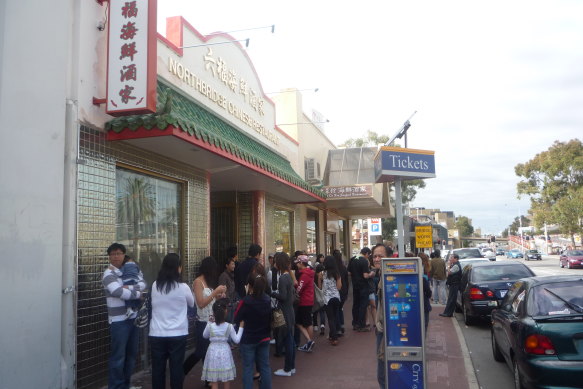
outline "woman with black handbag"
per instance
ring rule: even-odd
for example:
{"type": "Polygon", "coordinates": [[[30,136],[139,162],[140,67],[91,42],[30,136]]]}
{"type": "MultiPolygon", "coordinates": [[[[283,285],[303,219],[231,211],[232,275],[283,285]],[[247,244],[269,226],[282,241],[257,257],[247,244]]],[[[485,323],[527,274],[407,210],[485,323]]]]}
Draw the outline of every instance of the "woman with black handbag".
{"type": "Polygon", "coordinates": [[[295,359],[296,347],[294,339],[295,319],[293,303],[294,301],[294,283],[290,271],[291,264],[289,256],[285,252],[275,253],[275,266],[280,274],[277,291],[273,292],[271,296],[277,299],[279,307],[283,312],[286,323],[286,329],[284,334],[282,334],[285,351],[285,357],[284,368],[276,370],[274,374],[280,376],[290,376],[295,373],[295,359]]]}

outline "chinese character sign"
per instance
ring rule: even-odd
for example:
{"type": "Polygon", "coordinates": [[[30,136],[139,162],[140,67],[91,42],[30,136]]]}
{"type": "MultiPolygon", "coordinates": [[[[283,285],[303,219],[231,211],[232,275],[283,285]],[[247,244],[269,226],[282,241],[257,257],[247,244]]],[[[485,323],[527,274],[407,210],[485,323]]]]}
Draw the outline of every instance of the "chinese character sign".
{"type": "Polygon", "coordinates": [[[110,0],[109,19],[107,90],[107,113],[115,115],[155,112],[156,98],[156,0],[110,0]]]}
{"type": "Polygon", "coordinates": [[[366,184],[355,186],[328,186],[323,188],[327,198],[330,199],[343,198],[366,197],[372,197],[372,185],[366,184]]]}

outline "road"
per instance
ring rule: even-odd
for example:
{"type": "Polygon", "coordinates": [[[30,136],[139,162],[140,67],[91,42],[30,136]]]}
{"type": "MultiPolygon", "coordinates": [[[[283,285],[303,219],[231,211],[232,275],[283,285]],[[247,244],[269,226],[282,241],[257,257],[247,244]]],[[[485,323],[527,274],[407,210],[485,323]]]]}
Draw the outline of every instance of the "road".
{"type": "MultiPolygon", "coordinates": [[[[490,324],[486,321],[478,322],[474,325],[469,327],[464,324],[462,313],[456,313],[455,317],[461,329],[470,353],[480,388],[483,389],[514,389],[513,377],[511,371],[505,363],[498,363],[492,358],[490,331],[490,324]]],[[[555,275],[578,274],[583,275],[583,269],[573,269],[559,268],[559,256],[543,256],[542,260],[538,261],[526,261],[519,259],[513,259],[513,261],[522,261],[533,270],[536,275],[540,276],[555,275]]],[[[498,255],[497,260],[502,261],[510,260],[498,255]]]]}

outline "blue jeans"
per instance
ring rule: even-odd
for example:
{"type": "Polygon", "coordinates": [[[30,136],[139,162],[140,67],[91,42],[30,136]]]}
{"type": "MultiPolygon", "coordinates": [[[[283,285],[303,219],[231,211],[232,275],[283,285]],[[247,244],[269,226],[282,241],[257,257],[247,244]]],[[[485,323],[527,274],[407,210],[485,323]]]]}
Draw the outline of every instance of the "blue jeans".
{"type": "Polygon", "coordinates": [[[183,365],[186,346],[186,336],[166,337],[150,337],[152,368],[152,389],[165,389],[166,365],[169,361],[170,377],[170,385],[171,389],[182,389],[184,378],[183,365]]]}
{"type": "MultiPolygon", "coordinates": [[[[243,366],[242,380],[244,389],[252,389],[253,387],[254,364],[256,363],[261,377],[259,388],[262,389],[271,389],[271,370],[269,360],[269,349],[270,345],[269,340],[254,344],[240,344],[240,353],[242,358],[243,366]]],[[[286,357],[288,353],[288,350],[286,350],[286,357]]]]}
{"type": "Polygon", "coordinates": [[[133,323],[134,319],[130,319],[122,321],[110,323],[110,336],[111,340],[109,364],[108,385],[108,389],[128,389],[130,385],[131,376],[134,369],[138,350],[139,336],[139,329],[133,323]]]}
{"type": "Polygon", "coordinates": [[[285,354],[284,371],[288,372],[295,368],[296,344],[294,338],[294,330],[289,328],[284,337],[283,342],[285,349],[285,354]]]}

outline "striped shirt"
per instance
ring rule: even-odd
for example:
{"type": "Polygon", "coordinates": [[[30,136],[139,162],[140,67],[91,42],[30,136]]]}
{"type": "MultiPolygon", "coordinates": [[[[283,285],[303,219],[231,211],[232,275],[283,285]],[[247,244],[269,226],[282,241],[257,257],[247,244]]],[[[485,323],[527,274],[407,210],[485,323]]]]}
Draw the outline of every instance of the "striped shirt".
{"type": "Polygon", "coordinates": [[[141,298],[142,291],[146,289],[146,285],[141,271],[138,276],[139,282],[135,285],[129,285],[124,288],[122,278],[122,272],[118,269],[111,265],[104,271],[102,282],[104,287],[108,313],[108,319],[109,323],[121,321],[128,319],[132,319],[136,317],[136,313],[133,313],[129,318],[126,314],[127,310],[125,300],[137,299],[141,298]]]}

